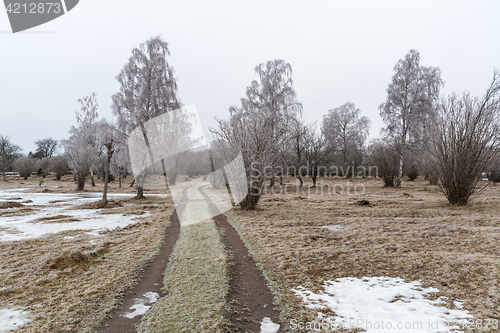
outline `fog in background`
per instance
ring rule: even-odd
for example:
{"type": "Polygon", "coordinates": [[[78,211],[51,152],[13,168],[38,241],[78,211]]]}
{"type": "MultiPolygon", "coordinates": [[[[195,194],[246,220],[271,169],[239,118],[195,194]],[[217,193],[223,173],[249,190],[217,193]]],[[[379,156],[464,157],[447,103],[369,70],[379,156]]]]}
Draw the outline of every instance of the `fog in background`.
{"type": "Polygon", "coordinates": [[[383,124],[377,107],[385,100],[387,87],[393,74],[393,67],[411,48],[420,51],[422,65],[440,67],[445,84],[442,93],[467,90],[476,95],[482,94],[491,79],[494,67],[500,68],[499,21],[500,2],[494,1],[249,1],[180,1],[82,0],[73,10],[60,18],[22,33],[11,34],[6,10],[0,9],[0,134],[7,135],[27,153],[35,150],[34,140],[50,137],[59,140],[67,137],[70,126],[76,124],[75,113],[80,107],[77,99],[97,92],[100,116],[111,119],[111,96],[120,88],[115,78],[131,54],[132,49],[152,36],[160,34],[168,41],[171,53],[170,63],[175,69],[179,87],[179,95],[184,105],[195,104],[205,131],[215,125],[214,117],[225,118],[231,105],[237,105],[246,88],[256,76],[253,69],[257,64],[279,58],[292,64],[297,99],[303,103],[305,120],[319,120],[328,110],[352,101],[372,122],[370,138],[378,137],[383,124]]]}

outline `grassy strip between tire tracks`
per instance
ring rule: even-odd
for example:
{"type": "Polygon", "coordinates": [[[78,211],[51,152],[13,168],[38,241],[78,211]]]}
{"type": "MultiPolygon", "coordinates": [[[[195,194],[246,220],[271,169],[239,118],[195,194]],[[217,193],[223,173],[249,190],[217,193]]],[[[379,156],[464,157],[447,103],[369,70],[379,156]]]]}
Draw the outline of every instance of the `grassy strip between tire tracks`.
{"type": "Polygon", "coordinates": [[[227,318],[228,306],[226,301],[229,290],[228,264],[229,259],[222,242],[220,233],[212,219],[200,223],[181,227],[179,238],[175,246],[165,273],[164,284],[167,295],[156,303],[144,316],[138,328],[139,333],[154,332],[224,332],[230,324],[227,318]]]}

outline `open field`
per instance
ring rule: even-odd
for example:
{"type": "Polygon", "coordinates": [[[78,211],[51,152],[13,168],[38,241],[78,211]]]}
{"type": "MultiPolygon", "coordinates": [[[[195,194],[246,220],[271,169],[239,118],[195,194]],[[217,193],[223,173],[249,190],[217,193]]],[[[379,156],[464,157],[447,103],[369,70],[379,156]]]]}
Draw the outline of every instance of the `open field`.
{"type": "MultiPolygon", "coordinates": [[[[334,308],[335,292],[325,292],[338,278],[364,289],[363,281],[394,290],[412,289],[412,298],[396,293],[382,305],[413,303],[421,307],[430,306],[443,316],[464,313],[482,322],[483,329],[472,327],[464,332],[497,332],[496,328],[484,328],[487,319],[499,319],[500,245],[500,186],[492,184],[467,207],[451,207],[437,188],[420,179],[414,182],[403,182],[402,188],[383,188],[381,180],[322,178],[315,189],[307,179],[303,191],[298,191],[293,178],[285,179],[286,193],[278,185],[263,196],[256,211],[242,211],[236,208],[224,213],[238,232],[262,271],[274,296],[274,303],[280,314],[280,332],[301,332],[290,323],[329,320],[334,321],[343,316],[341,309],[334,308]],[[355,204],[362,199],[369,201],[367,205],[355,204]],[[417,291],[428,291],[421,300],[417,291]],[[314,304],[313,297],[324,298],[314,304]]],[[[72,180],[48,181],[40,189],[35,181],[11,180],[0,188],[13,196],[3,196],[0,201],[19,203],[0,209],[0,219],[37,217],[25,224],[56,226],[119,215],[128,225],[110,230],[88,229],[70,229],[40,236],[0,242],[0,309],[22,310],[32,321],[19,332],[91,332],[119,305],[124,294],[137,280],[144,265],[154,257],[160,247],[174,207],[172,202],[164,197],[165,187],[161,178],[150,178],[146,190],[147,200],[133,199],[134,190],[124,182],[121,190],[112,182],[110,193],[117,194],[109,208],[97,209],[92,193],[100,190],[101,182],[76,196],[72,180]],[[59,201],[50,197],[50,211],[38,201],[37,194],[60,195],[59,201]],[[23,196],[34,196],[29,203],[23,196]]],[[[164,287],[167,294],[146,313],[140,325],[140,332],[177,331],[221,332],[228,329],[232,304],[227,303],[231,254],[224,251],[223,234],[211,220],[183,227],[165,272],[164,287]]],[[[5,225],[0,235],[17,235],[5,225]]],[[[351,290],[351,303],[357,302],[351,290]]]]}
{"type": "MultiPolygon", "coordinates": [[[[450,309],[456,309],[454,301],[463,301],[463,307],[478,320],[499,319],[500,294],[498,289],[500,278],[500,186],[493,184],[489,187],[467,207],[451,207],[436,186],[429,186],[427,181],[404,182],[402,188],[382,188],[380,180],[357,180],[330,179],[323,182],[331,188],[335,184],[342,184],[345,188],[363,184],[365,193],[358,186],[358,193],[328,195],[325,186],[323,195],[308,193],[311,183],[306,183],[302,193],[297,193],[295,188],[290,186],[288,194],[267,195],[261,198],[258,210],[249,212],[234,210],[227,213],[228,220],[236,226],[263,270],[275,295],[275,303],[280,307],[282,323],[286,325],[293,319],[305,322],[318,321],[318,311],[333,316],[335,311],[327,309],[306,309],[303,302],[291,289],[301,286],[315,293],[321,291],[325,281],[349,277],[401,277],[405,282],[422,281],[422,287],[435,287],[440,291],[429,296],[433,299],[444,296],[449,298],[443,305],[450,309]],[[363,206],[354,205],[360,199],[368,200],[371,205],[363,206]],[[326,226],[332,226],[330,231],[326,226]]],[[[490,328],[482,331],[496,332],[490,328]]]]}
{"type": "MultiPolygon", "coordinates": [[[[48,180],[41,189],[37,185],[36,180],[16,181],[1,184],[2,194],[7,190],[15,190],[16,195],[6,201],[21,202],[18,208],[0,209],[0,220],[20,216],[25,219],[36,216],[43,210],[48,217],[25,223],[39,226],[41,230],[48,230],[55,225],[60,226],[72,223],[83,223],[81,227],[76,226],[60,232],[29,237],[15,241],[0,241],[0,309],[27,310],[18,313],[30,319],[30,324],[22,328],[19,332],[89,332],[101,324],[105,317],[118,306],[125,291],[131,287],[145,265],[154,257],[162,243],[165,229],[168,225],[168,217],[173,213],[173,205],[162,196],[151,196],[145,200],[135,200],[131,190],[126,184],[119,192],[112,184],[112,192],[131,193],[127,196],[112,197],[110,208],[97,209],[96,198],[65,198],[64,193],[73,193],[75,186],[70,178],[60,182],[48,180]],[[118,216],[117,222],[129,220],[129,224],[102,229],[88,229],[89,214],[99,223],[106,223],[108,217],[118,216]],[[40,203],[14,199],[20,196],[35,196],[41,201],[44,195],[61,195],[61,200],[52,200],[44,206],[40,203]],[[74,211],[85,212],[83,216],[69,217],[74,211]],[[58,209],[64,209],[68,212],[55,215],[58,209]],[[18,188],[27,188],[23,192],[18,188]]],[[[90,186],[81,195],[102,189],[102,183],[95,187],[90,186]]],[[[11,229],[7,234],[17,232],[11,229]]]]}

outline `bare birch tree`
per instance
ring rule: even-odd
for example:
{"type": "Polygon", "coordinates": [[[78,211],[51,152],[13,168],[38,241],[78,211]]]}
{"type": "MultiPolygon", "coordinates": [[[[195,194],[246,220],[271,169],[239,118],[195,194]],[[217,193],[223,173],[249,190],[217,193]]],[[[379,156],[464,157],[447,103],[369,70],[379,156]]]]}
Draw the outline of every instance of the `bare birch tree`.
{"type": "Polygon", "coordinates": [[[433,109],[433,104],[438,100],[440,88],[443,84],[439,68],[435,67],[428,67],[420,66],[420,56],[418,51],[414,50],[410,50],[408,54],[395,65],[392,80],[387,89],[387,100],[379,106],[380,114],[387,125],[386,131],[391,136],[398,140],[399,151],[399,169],[396,186],[401,186],[401,181],[403,174],[403,168],[404,152],[408,147],[408,143],[411,138],[420,136],[419,132],[426,121],[432,117],[433,109]]]}
{"type": "MultiPolygon", "coordinates": [[[[117,118],[117,126],[123,133],[129,135],[136,127],[142,127],[144,137],[147,138],[144,123],[162,114],[180,107],[181,103],[177,95],[177,84],[174,74],[174,69],[169,65],[167,58],[170,54],[168,43],[159,36],[150,39],[132,51],[132,56],[116,78],[120,84],[120,91],[113,96],[113,111],[117,118]]],[[[138,196],[143,196],[143,189],[146,172],[136,176],[138,196]]]]}
{"type": "Polygon", "coordinates": [[[295,100],[296,93],[293,87],[292,72],[291,65],[282,60],[274,60],[257,66],[255,69],[260,81],[253,81],[246,91],[246,98],[241,99],[241,107],[230,107],[230,120],[218,120],[218,129],[212,131],[217,141],[224,143],[229,143],[231,147],[238,147],[241,151],[247,175],[248,196],[240,203],[241,208],[245,210],[255,209],[265,186],[266,176],[269,172],[274,176],[277,167],[284,161],[284,157],[290,138],[290,131],[289,127],[294,117],[302,112],[302,105],[295,100]]]}

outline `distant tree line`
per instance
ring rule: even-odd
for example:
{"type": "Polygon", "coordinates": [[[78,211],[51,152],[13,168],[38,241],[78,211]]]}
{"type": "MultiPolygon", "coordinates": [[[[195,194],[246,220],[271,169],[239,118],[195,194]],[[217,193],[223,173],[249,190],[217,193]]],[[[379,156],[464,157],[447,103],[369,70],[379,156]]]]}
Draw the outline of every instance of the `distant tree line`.
{"type": "Polygon", "coordinates": [[[291,65],[280,58],[255,66],[256,79],[249,84],[239,105],[230,107],[228,119],[217,119],[217,127],[211,130],[213,137],[210,151],[190,151],[189,128],[185,119],[177,118],[170,112],[181,107],[174,70],[167,60],[170,54],[167,42],[160,37],[153,37],[133,50],[131,56],[117,77],[120,88],[112,97],[115,122],[99,119],[97,98],[94,93],[78,100],[82,108],[76,114],[77,125],[70,129],[68,138],[59,142],[51,138],[36,141],[37,150],[25,156],[21,154],[21,149],[6,136],[0,135],[0,166],[4,182],[8,172],[15,171],[25,179],[34,174],[45,175],[52,172],[58,180],[70,170],[79,190],[83,190],[88,178],[95,184],[94,176],[105,180],[103,203],[107,202],[107,183],[117,177],[120,183],[131,172],[128,139],[137,128],[146,134],[144,124],[160,116],[166,116],[170,123],[181,124],[161,139],[173,145],[187,142],[184,152],[134,176],[138,196],[143,196],[145,177],[152,172],[163,174],[169,185],[175,185],[179,173],[190,176],[205,175],[216,188],[228,183],[224,175],[211,172],[231,161],[237,153],[241,153],[245,165],[248,193],[239,206],[243,209],[255,209],[263,189],[283,180],[286,175],[296,177],[300,188],[304,187],[304,177],[310,177],[315,187],[319,177],[380,177],[385,187],[400,186],[405,175],[410,182],[421,175],[440,188],[451,204],[464,205],[487,184],[481,179],[485,176],[492,181],[500,181],[500,74],[496,71],[483,97],[474,97],[467,93],[441,96],[440,89],[444,84],[438,67],[421,66],[419,51],[412,50],[396,63],[392,79],[388,86],[386,100],[378,106],[380,114],[386,125],[381,132],[381,138],[367,142],[371,123],[351,101],[327,111],[320,121],[309,124],[303,120],[303,106],[296,98],[291,65]],[[64,153],[55,155],[59,146],[64,153]],[[377,174],[370,172],[374,166],[377,174]]]}

